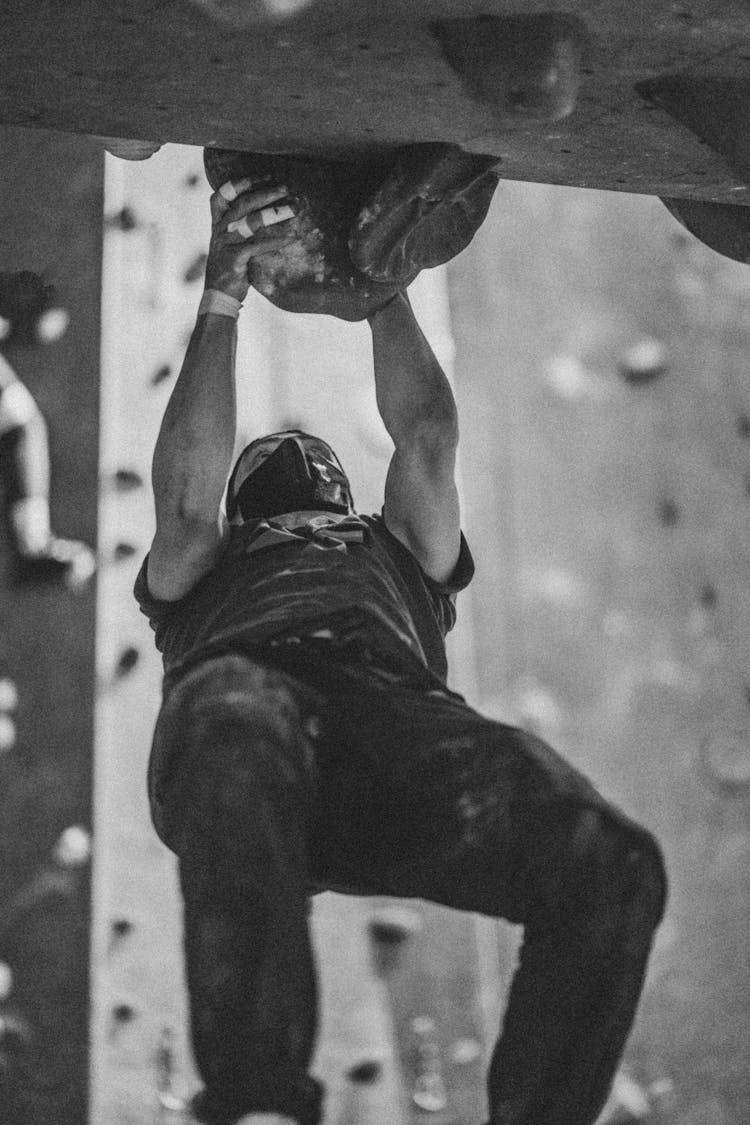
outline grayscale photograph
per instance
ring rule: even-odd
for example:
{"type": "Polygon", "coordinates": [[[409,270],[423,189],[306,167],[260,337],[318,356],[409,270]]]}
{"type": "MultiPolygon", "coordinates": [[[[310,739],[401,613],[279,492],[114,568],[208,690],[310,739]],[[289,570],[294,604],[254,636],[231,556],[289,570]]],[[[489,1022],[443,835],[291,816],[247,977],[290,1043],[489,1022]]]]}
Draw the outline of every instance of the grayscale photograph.
{"type": "Polygon", "coordinates": [[[34,5],[5,0],[0,29],[0,1125],[748,1125],[750,1106],[750,4],[745,0],[81,0],[34,5]]]}

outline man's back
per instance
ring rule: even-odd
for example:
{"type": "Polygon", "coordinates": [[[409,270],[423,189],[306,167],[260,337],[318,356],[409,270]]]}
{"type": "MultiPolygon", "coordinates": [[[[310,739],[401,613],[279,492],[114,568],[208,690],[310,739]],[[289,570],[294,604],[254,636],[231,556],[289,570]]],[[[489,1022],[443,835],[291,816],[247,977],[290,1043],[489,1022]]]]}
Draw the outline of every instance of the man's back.
{"type": "Polygon", "coordinates": [[[455,625],[455,593],[467,585],[473,574],[473,561],[464,540],[455,572],[448,583],[435,583],[423,571],[412,554],[387,529],[381,516],[337,516],[327,512],[299,513],[297,520],[255,520],[231,529],[229,540],[214,568],[178,601],[160,601],[149,594],[146,559],[137,580],[134,594],[156,633],[156,645],[163,654],[166,670],[171,673],[185,657],[214,648],[248,650],[280,632],[354,608],[384,626],[443,680],[446,675],[444,636],[455,625]]]}

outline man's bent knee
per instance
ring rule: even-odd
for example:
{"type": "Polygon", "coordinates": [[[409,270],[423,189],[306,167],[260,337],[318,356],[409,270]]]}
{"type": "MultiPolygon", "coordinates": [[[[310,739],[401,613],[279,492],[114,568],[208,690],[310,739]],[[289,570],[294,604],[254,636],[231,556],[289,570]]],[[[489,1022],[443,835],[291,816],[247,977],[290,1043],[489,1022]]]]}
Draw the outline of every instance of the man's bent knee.
{"type": "Polygon", "coordinates": [[[550,834],[546,833],[545,850],[539,851],[537,861],[541,875],[530,915],[544,925],[553,920],[562,925],[585,926],[592,937],[597,931],[604,942],[616,934],[632,934],[635,945],[640,947],[660,923],[665,907],[667,882],[661,850],[653,836],[613,810],[582,807],[558,810],[550,834]]]}
{"type": "Polygon", "coordinates": [[[573,896],[585,916],[598,918],[602,936],[610,932],[619,932],[624,938],[624,953],[636,956],[650,940],[664,913],[667,883],[661,848],[651,834],[616,814],[589,808],[580,812],[572,839],[572,857],[581,877],[578,893],[573,896]]]}

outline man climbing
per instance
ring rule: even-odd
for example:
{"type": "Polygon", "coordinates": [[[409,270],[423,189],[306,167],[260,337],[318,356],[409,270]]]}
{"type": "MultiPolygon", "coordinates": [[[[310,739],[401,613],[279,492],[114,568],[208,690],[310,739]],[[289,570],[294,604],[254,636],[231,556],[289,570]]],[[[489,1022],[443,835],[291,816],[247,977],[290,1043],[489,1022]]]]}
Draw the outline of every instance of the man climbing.
{"type": "MultiPolygon", "coordinates": [[[[91,577],[95,569],[95,556],[88,546],[78,541],[59,538],[52,532],[50,518],[50,458],[47,426],[39,407],[6,358],[0,353],[0,478],[2,482],[5,522],[12,553],[12,579],[19,584],[61,583],[76,588],[91,577]]],[[[0,320],[7,331],[2,342],[41,343],[59,338],[60,331],[40,333],[34,328],[45,315],[53,311],[50,307],[51,291],[35,273],[22,271],[15,274],[0,274],[0,320]]]]}
{"type": "Polygon", "coordinates": [[[445,633],[454,625],[456,594],[472,579],[473,561],[461,531],[454,475],[458,428],[452,391],[399,286],[367,295],[378,409],[394,445],[380,516],[358,515],[346,473],[326,441],[294,430],[259,438],[242,451],[230,475],[235,438],[235,321],[251,277],[295,244],[295,201],[281,184],[253,190],[246,181],[222,183],[211,199],[213,228],[198,319],[162,424],[152,464],[157,531],[136,583],[136,597],[154,628],[166,675],[149,770],[149,792],[156,831],[179,858],[194,1053],[205,1086],[192,1107],[197,1119],[215,1125],[314,1125],[321,1120],[322,1087],[309,1073],[316,1027],[316,986],[308,923],[309,896],[321,890],[420,898],[524,924],[523,953],[488,1076],[490,1125],[591,1125],[602,1106],[635,1013],[654,930],[663,914],[666,883],[660,851],[652,837],[604,800],[590,784],[541,740],[483,717],[446,687],[445,633]],[[225,517],[220,505],[228,475],[225,517]]]}

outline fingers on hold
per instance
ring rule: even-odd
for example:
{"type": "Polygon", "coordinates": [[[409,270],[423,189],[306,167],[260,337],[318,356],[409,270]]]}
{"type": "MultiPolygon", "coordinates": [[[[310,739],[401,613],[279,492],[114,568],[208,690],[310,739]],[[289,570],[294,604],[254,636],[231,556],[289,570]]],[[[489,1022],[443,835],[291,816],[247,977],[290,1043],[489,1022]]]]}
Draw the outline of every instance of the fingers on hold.
{"type": "Polygon", "coordinates": [[[221,220],[232,208],[234,202],[242,192],[251,184],[249,179],[234,181],[227,181],[218,188],[212,195],[210,199],[211,211],[214,223],[221,220]]]}
{"type": "Polygon", "coordinates": [[[249,214],[227,224],[227,233],[237,235],[243,240],[254,237],[256,233],[264,229],[287,221],[295,217],[295,211],[287,204],[277,206],[271,205],[253,213],[252,218],[249,214]]]}
{"type": "Polygon", "coordinates": [[[289,196],[288,188],[284,185],[279,186],[269,186],[250,192],[246,192],[238,198],[230,207],[227,213],[227,218],[233,220],[241,218],[249,213],[256,212],[270,204],[275,203],[289,196]]]}

